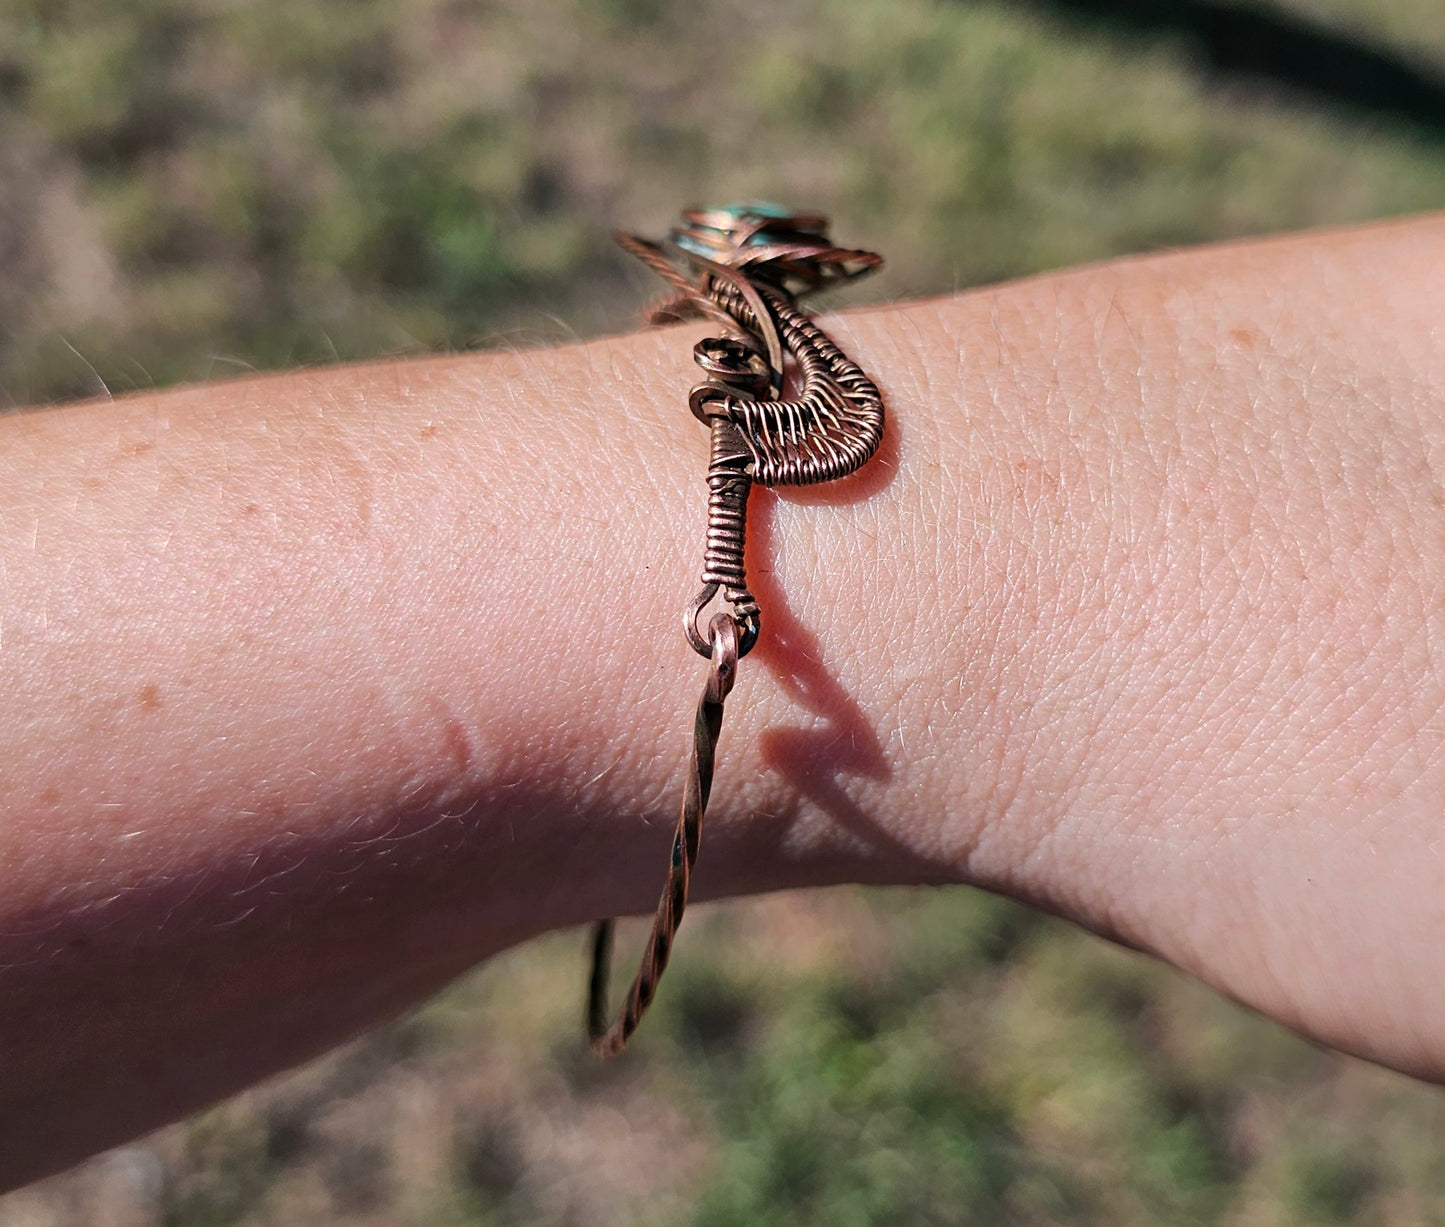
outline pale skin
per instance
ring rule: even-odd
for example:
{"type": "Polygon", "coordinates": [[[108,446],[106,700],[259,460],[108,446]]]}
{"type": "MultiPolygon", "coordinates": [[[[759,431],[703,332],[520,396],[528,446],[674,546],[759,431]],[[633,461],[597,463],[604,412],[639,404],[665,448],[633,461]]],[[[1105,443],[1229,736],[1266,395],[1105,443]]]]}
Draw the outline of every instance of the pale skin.
{"type": "MultiPolygon", "coordinates": [[[[1160,956],[1311,1037],[1430,1079],[1445,1073],[1445,219],[1428,219],[1131,261],[954,297],[829,317],[827,327],[885,390],[891,435],[869,469],[832,489],[755,496],[750,558],[765,621],[730,703],[695,887],[699,898],[838,881],[972,883],[1030,900],[1160,956]]],[[[706,434],[685,409],[696,325],[559,349],[376,363],[131,397],[0,418],[0,1184],[19,1184],[196,1108],[411,1005],[477,960],[544,930],[652,907],[664,870],[691,714],[706,668],[679,633],[701,550],[706,434]]]]}

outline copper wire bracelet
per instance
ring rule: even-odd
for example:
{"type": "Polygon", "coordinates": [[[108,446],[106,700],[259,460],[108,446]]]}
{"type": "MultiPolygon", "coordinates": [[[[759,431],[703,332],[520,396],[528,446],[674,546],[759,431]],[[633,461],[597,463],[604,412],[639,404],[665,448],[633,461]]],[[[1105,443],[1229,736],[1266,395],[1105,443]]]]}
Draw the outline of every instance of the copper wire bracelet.
{"type": "Polygon", "coordinates": [[[594,1051],[604,1058],[621,1052],[652,1001],[685,908],[712,781],[725,700],[733,687],[739,660],[758,642],[760,607],[748,587],[744,562],[747,504],[752,484],[801,485],[841,478],[871,458],[883,436],[885,409],[877,388],[797,304],[799,298],[874,270],[883,262],[877,254],[832,246],[823,217],[791,214],[775,205],[750,204],[687,211],[664,245],[621,233],[619,244],[664,278],[674,291],[648,312],[650,323],[704,317],[722,325],[726,334],[700,341],[693,355],[707,378],[690,392],[691,411],[710,428],[708,524],[700,590],[684,612],[684,632],[694,649],[710,660],[709,676],[697,709],[687,778],[666,880],[642,962],[620,1013],[608,1026],[607,994],[614,921],[602,919],[594,930],[587,1024],[594,1051]],[[701,623],[721,591],[724,605],[701,623]],[[788,382],[796,385],[796,396],[783,397],[788,382]]]}

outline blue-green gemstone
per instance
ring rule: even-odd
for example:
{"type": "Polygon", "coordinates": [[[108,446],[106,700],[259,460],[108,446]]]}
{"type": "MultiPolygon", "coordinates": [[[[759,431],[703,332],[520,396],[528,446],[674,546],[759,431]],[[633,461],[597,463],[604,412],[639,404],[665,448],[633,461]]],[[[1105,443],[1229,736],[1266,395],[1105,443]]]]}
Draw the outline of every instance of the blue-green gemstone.
{"type": "Polygon", "coordinates": [[[824,232],[817,224],[799,226],[799,217],[784,205],[766,201],[750,201],[707,207],[706,212],[719,215],[719,225],[706,225],[696,222],[673,231],[673,241],[683,249],[711,259],[721,251],[737,248],[736,232],[746,223],[754,223],[761,219],[764,223],[777,222],[778,226],[765,225],[748,236],[744,242],[745,246],[765,246],[783,239],[788,235],[802,232],[822,236],[824,232]]]}
{"type": "Polygon", "coordinates": [[[752,202],[734,203],[710,208],[709,211],[729,214],[736,218],[751,217],[760,217],[781,220],[793,217],[793,211],[779,203],[764,201],[750,201],[752,202]]]}

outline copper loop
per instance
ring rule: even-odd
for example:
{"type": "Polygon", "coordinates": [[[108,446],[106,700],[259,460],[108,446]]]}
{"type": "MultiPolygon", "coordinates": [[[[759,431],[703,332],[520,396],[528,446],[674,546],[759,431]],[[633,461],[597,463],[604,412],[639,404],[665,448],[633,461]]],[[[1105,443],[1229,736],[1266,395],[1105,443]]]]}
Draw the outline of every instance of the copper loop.
{"type": "Polygon", "coordinates": [[[705,383],[694,386],[689,397],[689,406],[694,416],[705,424],[710,425],[713,418],[718,417],[731,418],[731,395],[727,387],[715,383],[705,383]]]}
{"type": "Polygon", "coordinates": [[[730,386],[758,395],[767,391],[771,382],[770,368],[764,355],[744,342],[730,337],[710,337],[698,342],[694,349],[694,358],[697,364],[712,377],[724,381],[730,386]]]}

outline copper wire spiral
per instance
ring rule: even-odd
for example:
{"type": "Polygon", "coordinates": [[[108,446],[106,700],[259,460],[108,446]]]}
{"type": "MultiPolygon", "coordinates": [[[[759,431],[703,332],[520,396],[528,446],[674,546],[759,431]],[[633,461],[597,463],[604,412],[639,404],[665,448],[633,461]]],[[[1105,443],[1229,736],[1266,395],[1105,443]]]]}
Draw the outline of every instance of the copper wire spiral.
{"type": "Polygon", "coordinates": [[[712,661],[708,682],[697,711],[687,779],[667,878],[644,956],[621,1011],[609,1027],[606,1001],[614,922],[604,919],[595,927],[587,1022],[595,1053],[606,1058],[621,1051],[652,1001],[682,917],[713,777],[724,700],[733,687],[738,660],[752,648],[760,631],[760,609],[747,584],[745,564],[746,508],[752,484],[799,485],[841,478],[863,465],[878,448],[884,429],[884,405],[875,383],[799,308],[796,298],[877,268],[882,261],[873,253],[837,248],[827,238],[824,218],[789,214],[773,205],[690,210],[670,237],[675,256],[654,242],[618,234],[619,243],[669,282],[675,292],[649,311],[653,323],[703,316],[723,324],[728,336],[706,338],[694,353],[707,378],[691,392],[690,407],[710,428],[708,523],[700,590],[683,615],[685,631],[691,646],[712,661]],[[713,614],[704,635],[700,620],[720,591],[729,607],[713,614]],[[791,371],[799,388],[797,397],[782,396],[791,371]]]}
{"type": "Polygon", "coordinates": [[[703,589],[685,621],[685,630],[695,649],[706,651],[709,645],[697,635],[696,616],[710,601],[720,587],[743,634],[740,654],[745,655],[757,638],[761,610],[747,585],[745,564],[746,518],[747,503],[753,480],[748,472],[752,454],[738,428],[724,416],[711,418],[711,452],[707,478],[709,493],[705,554],[701,576],[703,589]]]}

